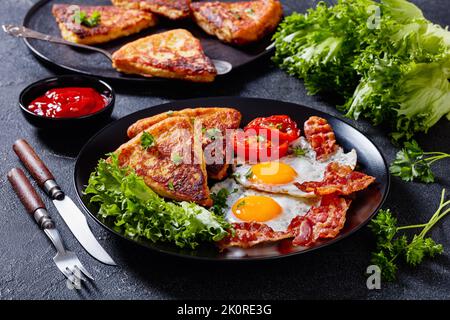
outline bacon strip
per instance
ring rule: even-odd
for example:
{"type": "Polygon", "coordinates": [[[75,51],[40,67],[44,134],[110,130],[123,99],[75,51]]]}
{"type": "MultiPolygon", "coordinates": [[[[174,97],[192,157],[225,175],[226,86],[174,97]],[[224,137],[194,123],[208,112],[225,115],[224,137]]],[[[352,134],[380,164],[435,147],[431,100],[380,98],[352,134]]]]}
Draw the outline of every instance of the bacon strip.
{"type": "Polygon", "coordinates": [[[348,195],[366,188],[375,181],[375,178],[358,171],[353,171],[351,167],[334,162],[332,162],[327,166],[323,180],[318,182],[305,182],[301,183],[295,182],[294,184],[301,190],[305,192],[313,192],[317,195],[327,195],[331,194],[348,195]]]}
{"type": "Polygon", "coordinates": [[[230,235],[218,243],[219,247],[224,248],[234,246],[244,248],[248,248],[260,243],[269,242],[273,242],[288,238],[294,238],[292,244],[294,245],[309,246],[313,244],[320,238],[334,238],[344,226],[346,218],[346,213],[352,201],[335,195],[323,196],[319,206],[311,208],[305,216],[296,216],[291,222],[287,230],[283,232],[274,230],[265,224],[256,222],[251,222],[233,223],[234,231],[234,235],[230,235]]]}
{"type": "Polygon", "coordinates": [[[278,232],[273,230],[272,228],[265,224],[256,222],[244,222],[240,223],[233,223],[234,232],[234,236],[230,234],[229,236],[219,242],[218,243],[219,247],[223,248],[235,246],[243,248],[248,248],[260,243],[267,242],[273,242],[292,237],[293,236],[291,232],[278,232]]]}
{"type": "Polygon", "coordinates": [[[305,136],[307,140],[315,151],[316,153],[316,158],[319,160],[325,160],[329,158],[333,153],[335,153],[338,147],[336,140],[335,135],[332,128],[328,123],[326,119],[315,116],[311,116],[304,124],[304,128],[305,136]]]}
{"type": "Polygon", "coordinates": [[[332,238],[336,237],[344,226],[346,219],[346,213],[352,201],[335,195],[329,195],[322,198],[320,206],[311,208],[305,216],[298,216],[292,220],[287,231],[292,233],[294,237],[293,241],[293,245],[309,246],[316,242],[319,238],[332,238]]]}

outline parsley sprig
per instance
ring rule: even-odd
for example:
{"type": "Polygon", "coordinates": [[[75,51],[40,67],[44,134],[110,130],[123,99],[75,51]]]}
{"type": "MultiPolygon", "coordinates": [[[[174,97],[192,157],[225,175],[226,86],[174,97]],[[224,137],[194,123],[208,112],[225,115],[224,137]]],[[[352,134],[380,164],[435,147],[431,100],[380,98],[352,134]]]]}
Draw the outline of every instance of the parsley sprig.
{"type": "Polygon", "coordinates": [[[299,146],[297,146],[292,148],[291,147],[291,151],[295,156],[300,157],[305,155],[306,153],[306,151],[299,146]]]}
{"type": "Polygon", "coordinates": [[[442,152],[424,152],[415,140],[410,141],[412,142],[406,142],[402,150],[397,153],[396,158],[391,165],[390,170],[391,174],[400,178],[405,181],[410,181],[417,180],[426,183],[430,183],[434,182],[435,177],[431,169],[431,165],[435,162],[445,158],[450,158],[450,154],[442,152]]]}
{"type": "Polygon", "coordinates": [[[382,277],[389,282],[395,280],[398,268],[397,263],[402,258],[408,265],[415,266],[419,265],[425,257],[434,257],[443,252],[443,246],[437,243],[430,237],[426,237],[427,233],[443,218],[450,212],[450,200],[445,201],[445,188],[442,191],[439,207],[427,223],[421,224],[402,226],[397,226],[397,220],[389,209],[385,210],[380,210],[376,218],[371,221],[369,227],[377,238],[377,249],[372,254],[371,262],[380,267],[382,277]],[[416,234],[410,240],[404,233],[400,234],[402,230],[408,229],[422,229],[420,233],[416,234]]]}
{"type": "Polygon", "coordinates": [[[227,200],[230,195],[237,192],[238,190],[239,189],[234,189],[230,191],[225,188],[223,188],[214,193],[211,193],[211,197],[213,201],[214,205],[211,207],[211,211],[220,216],[223,215],[224,212],[223,212],[226,207],[227,209],[227,200]]]}
{"type": "Polygon", "coordinates": [[[147,150],[149,148],[155,145],[155,139],[153,135],[145,131],[144,131],[141,136],[140,142],[142,147],[147,150]]]}
{"type": "Polygon", "coordinates": [[[91,15],[89,17],[88,14],[84,11],[80,10],[76,10],[73,15],[73,20],[76,24],[83,25],[87,27],[93,27],[97,26],[100,22],[101,15],[99,11],[93,11],[91,15]]]}

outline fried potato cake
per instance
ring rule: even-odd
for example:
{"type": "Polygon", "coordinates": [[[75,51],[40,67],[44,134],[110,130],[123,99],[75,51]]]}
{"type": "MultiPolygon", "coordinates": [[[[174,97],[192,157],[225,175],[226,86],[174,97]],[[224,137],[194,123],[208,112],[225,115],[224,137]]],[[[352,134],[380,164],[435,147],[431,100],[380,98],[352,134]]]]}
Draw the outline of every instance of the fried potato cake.
{"type": "Polygon", "coordinates": [[[193,127],[188,117],[170,117],[153,125],[137,135],[132,139],[119,147],[116,151],[121,166],[128,166],[134,169],[137,175],[141,176],[149,187],[161,196],[179,201],[192,201],[204,206],[212,206],[212,201],[207,183],[205,162],[201,144],[194,142],[193,127]],[[154,143],[146,148],[142,143],[141,136],[149,134],[154,138],[154,143]]]}
{"type": "Polygon", "coordinates": [[[191,4],[191,9],[194,19],[201,28],[210,35],[215,35],[221,40],[225,42],[237,45],[245,45],[259,40],[274,30],[279,23],[282,17],[282,6],[278,0],[254,0],[256,1],[234,2],[196,2],[191,4]]]}
{"type": "MultiPolygon", "coordinates": [[[[227,174],[227,170],[229,165],[225,163],[225,147],[223,144],[217,148],[212,144],[216,142],[212,140],[213,136],[209,133],[218,129],[224,138],[227,129],[238,129],[241,121],[241,114],[238,110],[231,108],[207,107],[201,108],[189,108],[177,111],[172,111],[145,118],[138,121],[130,126],[127,131],[128,136],[132,138],[148,128],[159,122],[169,118],[182,116],[190,119],[191,123],[198,121],[201,127],[203,136],[202,143],[203,150],[210,146],[210,150],[221,150],[222,154],[217,156],[217,158],[222,158],[222,163],[214,163],[207,161],[207,170],[208,178],[219,180],[223,179],[227,174]]],[[[222,141],[217,142],[222,143],[222,141]]]]}
{"type": "Polygon", "coordinates": [[[182,29],[177,29],[156,34],[136,40],[123,46],[113,54],[113,67],[121,72],[133,74],[138,74],[149,77],[157,77],[181,79],[196,82],[212,82],[215,78],[217,72],[211,61],[204,53],[200,41],[193,36],[189,31],[182,29]]]}
{"type": "Polygon", "coordinates": [[[185,18],[190,16],[190,0],[111,0],[114,5],[126,8],[139,9],[159,14],[173,20],[185,18]]]}
{"type": "Polygon", "coordinates": [[[104,43],[120,37],[127,36],[139,32],[144,29],[153,26],[157,23],[157,19],[155,15],[149,12],[145,12],[140,10],[129,10],[112,6],[90,6],[62,4],[55,4],[52,8],[52,13],[56,20],[61,31],[62,37],[68,41],[84,44],[93,44],[104,43]],[[91,16],[96,11],[100,13],[100,20],[99,24],[93,27],[89,27],[79,24],[74,21],[74,15],[77,10],[85,12],[87,16],[91,16]]]}

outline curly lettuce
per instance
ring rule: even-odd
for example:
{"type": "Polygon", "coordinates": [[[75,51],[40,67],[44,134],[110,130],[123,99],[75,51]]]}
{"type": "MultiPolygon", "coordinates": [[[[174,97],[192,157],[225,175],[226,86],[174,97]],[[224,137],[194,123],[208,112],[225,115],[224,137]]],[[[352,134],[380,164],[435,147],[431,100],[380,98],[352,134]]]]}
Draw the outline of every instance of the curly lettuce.
{"type": "Polygon", "coordinates": [[[371,0],[339,0],[335,6],[329,6],[322,2],[304,14],[295,13],[284,20],[275,36],[276,52],[274,60],[279,66],[290,74],[303,79],[310,95],[325,91],[334,91],[341,95],[346,101],[339,109],[352,119],[366,118],[375,125],[386,124],[391,128],[392,138],[396,141],[411,139],[416,132],[426,132],[442,118],[446,116],[450,121],[450,63],[450,31],[427,20],[419,8],[406,0],[383,0],[379,3],[371,0]]]}
{"type": "Polygon", "coordinates": [[[142,178],[135,174],[131,168],[120,168],[117,154],[111,154],[109,160],[100,160],[95,171],[90,176],[88,185],[84,191],[86,195],[90,196],[90,202],[99,205],[98,215],[104,219],[111,219],[115,226],[116,230],[130,238],[144,238],[154,242],[160,241],[173,243],[182,248],[196,248],[200,242],[210,242],[222,240],[228,233],[230,226],[222,216],[217,215],[194,203],[186,202],[174,202],[166,201],[147,186],[142,178]]]}

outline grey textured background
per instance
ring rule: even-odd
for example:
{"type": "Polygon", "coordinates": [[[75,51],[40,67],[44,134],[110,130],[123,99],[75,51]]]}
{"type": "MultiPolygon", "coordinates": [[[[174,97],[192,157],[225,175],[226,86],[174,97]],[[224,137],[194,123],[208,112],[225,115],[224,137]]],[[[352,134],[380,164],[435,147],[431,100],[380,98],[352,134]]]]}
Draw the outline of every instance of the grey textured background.
{"type": "MultiPolygon", "coordinates": [[[[63,276],[55,267],[51,258],[55,252],[49,241],[27,215],[6,180],[6,172],[19,164],[10,146],[18,138],[26,138],[39,152],[69,195],[75,197],[72,181],[74,161],[79,149],[89,136],[80,132],[78,138],[53,135],[33,128],[22,117],[17,106],[18,96],[21,90],[30,83],[55,73],[36,61],[21,41],[0,33],[0,109],[0,155],[1,159],[0,176],[1,189],[0,196],[0,299],[189,299],[237,298],[286,299],[354,298],[359,299],[450,299],[450,220],[446,220],[433,230],[433,238],[445,245],[445,253],[436,259],[427,261],[417,268],[401,267],[398,280],[393,283],[383,283],[381,290],[367,291],[365,271],[374,242],[370,232],[365,228],[353,236],[335,245],[309,254],[278,261],[246,264],[217,264],[186,261],[152,253],[111,236],[92,221],[89,221],[94,233],[120,266],[108,267],[92,259],[78,244],[47,199],[45,199],[68,247],[76,252],[96,278],[95,285],[80,292],[66,288],[63,276]]],[[[275,68],[271,62],[267,60],[259,62],[207,87],[177,85],[173,87],[140,87],[113,84],[118,93],[113,118],[119,118],[137,110],[172,100],[209,96],[230,95],[269,98],[301,103],[340,117],[332,102],[322,97],[307,96],[302,82],[288,76],[275,68]]],[[[385,205],[397,212],[401,223],[418,223],[429,219],[439,200],[440,190],[450,184],[448,161],[434,167],[439,182],[431,185],[407,184],[393,178],[390,195],[385,205]]],[[[426,135],[417,138],[426,150],[450,151],[450,129],[448,121],[442,121],[426,135]]],[[[0,5],[0,23],[20,23],[25,13],[35,1],[29,0],[1,0],[0,5]]],[[[450,0],[416,0],[429,19],[443,25],[450,24],[450,0]]],[[[372,127],[363,121],[349,121],[372,139],[381,147],[388,161],[392,160],[397,150],[393,147],[381,129],[372,127]]],[[[308,0],[282,2],[292,10],[303,11],[317,2],[308,0]]]]}

